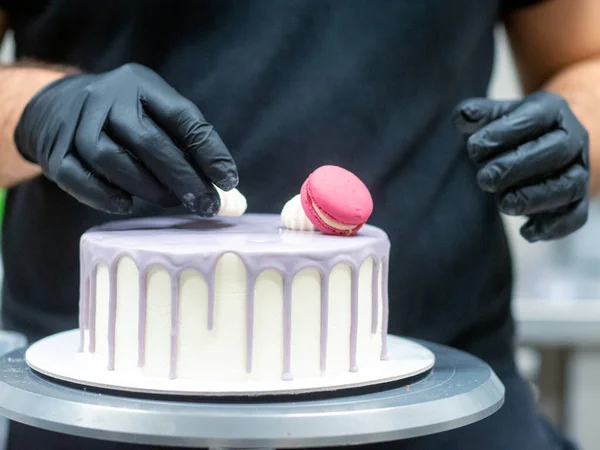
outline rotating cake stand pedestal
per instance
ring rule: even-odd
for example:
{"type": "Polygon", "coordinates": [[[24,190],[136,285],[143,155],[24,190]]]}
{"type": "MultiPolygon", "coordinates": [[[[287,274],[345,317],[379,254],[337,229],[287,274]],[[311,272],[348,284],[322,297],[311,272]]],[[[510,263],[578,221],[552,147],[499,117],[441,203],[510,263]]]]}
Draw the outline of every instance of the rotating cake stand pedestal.
{"type": "Polygon", "coordinates": [[[0,413],[10,419],[36,427],[62,433],[106,440],[143,444],[219,449],[274,449],[363,444],[404,439],[432,434],[468,425],[488,417],[500,408],[504,399],[504,387],[489,366],[477,358],[457,350],[435,344],[420,342],[436,355],[435,367],[428,373],[415,379],[358,390],[280,397],[232,398],[170,398],[92,389],[59,383],[37,374],[28,367],[25,360],[25,350],[18,350],[0,359],[0,413]]]}

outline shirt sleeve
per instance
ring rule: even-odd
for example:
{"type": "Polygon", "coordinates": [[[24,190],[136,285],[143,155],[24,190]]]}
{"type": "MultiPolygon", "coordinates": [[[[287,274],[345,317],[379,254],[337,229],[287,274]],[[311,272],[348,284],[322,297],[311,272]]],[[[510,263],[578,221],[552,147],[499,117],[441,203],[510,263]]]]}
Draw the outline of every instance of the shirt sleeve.
{"type": "Polygon", "coordinates": [[[523,8],[548,1],[549,0],[502,0],[502,9],[505,11],[511,11],[517,9],[523,8]]]}

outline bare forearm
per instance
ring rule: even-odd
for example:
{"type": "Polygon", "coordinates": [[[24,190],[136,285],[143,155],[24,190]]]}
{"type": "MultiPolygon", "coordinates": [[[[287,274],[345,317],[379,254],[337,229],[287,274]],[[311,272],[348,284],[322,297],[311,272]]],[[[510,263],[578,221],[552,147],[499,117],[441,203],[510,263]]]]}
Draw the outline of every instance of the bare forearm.
{"type": "Polygon", "coordinates": [[[9,187],[33,177],[39,175],[40,171],[39,167],[28,162],[17,151],[14,141],[14,130],[25,107],[31,98],[42,88],[51,82],[65,75],[65,71],[58,68],[45,67],[38,65],[24,65],[22,66],[0,66],[0,186],[9,187]]]}
{"type": "Polygon", "coordinates": [[[547,82],[543,89],[559,94],[567,100],[572,110],[588,131],[590,139],[590,159],[591,171],[590,188],[592,195],[600,195],[600,57],[571,65],[560,71],[547,82]]]}
{"type": "Polygon", "coordinates": [[[589,132],[590,142],[591,175],[590,186],[592,194],[600,194],[600,107],[600,26],[600,2],[596,0],[553,0],[540,3],[533,7],[516,11],[505,18],[505,24],[509,35],[523,87],[526,93],[543,89],[559,94],[567,100],[572,110],[589,132]]]}

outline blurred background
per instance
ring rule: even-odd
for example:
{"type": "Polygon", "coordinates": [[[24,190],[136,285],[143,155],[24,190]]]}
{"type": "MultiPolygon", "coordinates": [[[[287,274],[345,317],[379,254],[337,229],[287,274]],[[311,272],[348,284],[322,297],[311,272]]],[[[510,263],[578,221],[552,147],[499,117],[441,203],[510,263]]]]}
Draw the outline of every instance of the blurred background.
{"type": "MultiPolygon", "coordinates": [[[[518,230],[523,221],[506,218],[514,258],[516,279],[514,311],[517,320],[519,345],[518,360],[521,371],[531,382],[537,396],[540,407],[552,421],[577,440],[583,450],[600,450],[600,433],[598,429],[600,413],[600,315],[600,203],[591,204],[590,220],[584,229],[559,242],[529,244],[520,237],[518,230]]],[[[521,94],[503,28],[498,28],[495,69],[489,93],[493,98],[518,98],[521,94]]],[[[13,57],[14,45],[10,33],[0,48],[0,62],[10,62],[13,57]]],[[[20,342],[8,339],[4,343],[0,342],[0,352],[9,350],[20,342]]],[[[0,190],[0,221],[3,212],[4,192],[0,190]]],[[[2,448],[2,430],[0,425],[0,448],[2,448]]],[[[0,265],[0,280],[3,273],[0,265]]]]}

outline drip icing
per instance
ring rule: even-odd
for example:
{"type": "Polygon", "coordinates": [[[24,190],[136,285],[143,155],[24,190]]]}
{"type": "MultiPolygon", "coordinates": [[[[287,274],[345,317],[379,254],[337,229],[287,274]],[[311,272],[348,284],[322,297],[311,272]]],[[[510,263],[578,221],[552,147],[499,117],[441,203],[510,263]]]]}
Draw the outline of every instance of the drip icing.
{"type": "Polygon", "coordinates": [[[328,326],[329,295],[329,273],[321,273],[321,284],[320,288],[321,294],[321,312],[320,335],[320,369],[322,373],[326,373],[327,361],[328,326]]]}
{"type": "Polygon", "coordinates": [[[371,333],[375,334],[377,331],[379,308],[379,276],[380,262],[375,259],[373,261],[373,270],[372,277],[373,281],[372,286],[372,306],[371,310],[372,316],[371,333]]]}
{"type": "Polygon", "coordinates": [[[117,303],[117,272],[119,259],[111,262],[109,269],[109,300],[108,323],[108,370],[114,370],[115,360],[115,343],[117,303]]]}
{"type": "MultiPolygon", "coordinates": [[[[207,326],[209,331],[212,331],[214,326],[215,293],[215,289],[208,288],[208,309],[207,314],[208,318],[208,322],[207,326]]],[[[207,276],[207,283],[209,287],[215,285],[216,266],[211,270],[210,270],[207,276]]]]}
{"type": "MultiPolygon", "coordinates": [[[[84,348],[85,330],[87,329],[87,325],[85,317],[87,314],[85,302],[87,298],[85,294],[85,268],[83,263],[80,263],[80,281],[79,304],[79,313],[80,335],[80,341],[79,352],[83,352],[84,348]]],[[[83,261],[83,251],[80,247],[80,261],[83,261]]]]}
{"type": "Polygon", "coordinates": [[[281,275],[283,282],[283,380],[293,380],[292,355],[292,286],[295,275],[305,268],[315,268],[320,275],[320,371],[325,372],[327,368],[327,356],[329,309],[329,274],[334,267],[342,263],[349,265],[351,270],[350,371],[357,371],[359,274],[362,264],[369,258],[373,259],[371,319],[371,333],[377,334],[378,316],[379,271],[382,264],[382,337],[381,358],[387,358],[386,342],[388,319],[387,279],[389,243],[384,231],[366,225],[358,235],[350,238],[282,231],[278,227],[278,217],[266,215],[248,215],[235,219],[199,220],[193,217],[142,219],[112,223],[92,230],[84,235],[81,242],[81,272],[80,327],[82,331],[82,349],[86,330],[88,331],[89,353],[96,351],[96,290],[97,268],[100,263],[108,264],[109,270],[108,368],[113,371],[115,363],[115,343],[117,300],[117,270],[120,259],[126,256],[132,258],[139,272],[138,327],[138,367],[145,364],[146,343],[148,270],[157,264],[168,272],[171,282],[171,317],[169,378],[177,378],[177,354],[179,334],[179,312],[180,276],[186,268],[194,270],[203,276],[208,288],[207,329],[213,331],[215,308],[215,280],[216,266],[223,253],[234,253],[240,257],[246,270],[246,371],[251,374],[253,357],[255,289],[258,276],[266,270],[272,269],[281,275]]]}
{"type": "Polygon", "coordinates": [[[246,279],[247,286],[246,295],[246,373],[252,373],[253,348],[254,322],[254,308],[255,286],[255,277],[251,276],[251,272],[247,270],[246,279]]]}
{"type": "Polygon", "coordinates": [[[387,345],[387,339],[389,316],[388,293],[388,258],[387,256],[383,258],[382,277],[382,296],[383,300],[382,305],[382,335],[381,358],[383,360],[388,360],[387,345]]]}
{"type": "Polygon", "coordinates": [[[91,267],[91,272],[89,276],[89,289],[88,294],[89,298],[87,301],[89,305],[89,315],[88,319],[89,327],[89,353],[95,353],[95,345],[96,335],[95,331],[96,325],[96,297],[97,265],[88,265],[86,262],[86,267],[91,267]]]}
{"type": "Polygon", "coordinates": [[[292,288],[293,278],[289,276],[284,278],[283,287],[283,344],[284,348],[283,363],[283,369],[282,380],[293,380],[291,365],[291,349],[292,305],[292,288]]]}
{"type": "Polygon", "coordinates": [[[138,367],[143,367],[145,362],[146,334],[147,308],[147,271],[139,271],[138,282],[139,295],[138,306],[138,367]]]}
{"type": "Polygon", "coordinates": [[[178,334],[179,326],[178,328],[179,316],[179,301],[180,279],[179,274],[171,276],[171,320],[170,343],[170,360],[169,379],[176,379],[177,348],[178,344],[178,334]]]}
{"type": "Polygon", "coordinates": [[[84,322],[83,325],[84,329],[89,329],[90,314],[89,309],[90,307],[89,302],[91,289],[90,284],[90,277],[87,273],[84,276],[84,281],[83,285],[84,293],[83,301],[84,307],[84,313],[82,314],[82,318],[84,322]]]}
{"type": "Polygon", "coordinates": [[[358,372],[357,359],[358,333],[358,276],[359,269],[355,267],[351,267],[351,315],[350,348],[350,372],[358,372]]]}

